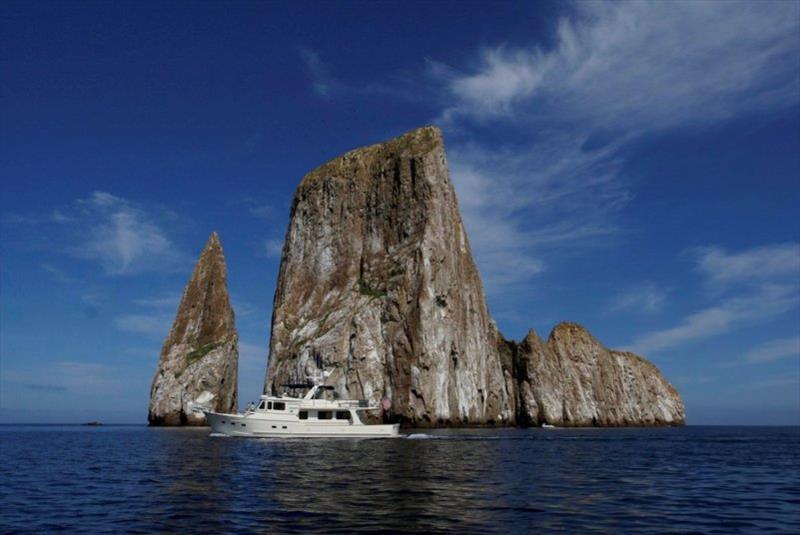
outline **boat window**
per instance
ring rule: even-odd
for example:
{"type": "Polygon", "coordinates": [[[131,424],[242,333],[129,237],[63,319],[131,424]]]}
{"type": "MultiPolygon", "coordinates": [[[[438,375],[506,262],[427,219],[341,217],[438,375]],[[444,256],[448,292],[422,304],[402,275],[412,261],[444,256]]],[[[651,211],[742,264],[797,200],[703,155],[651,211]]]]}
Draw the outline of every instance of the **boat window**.
{"type": "Polygon", "coordinates": [[[263,409],[265,408],[265,404],[266,402],[262,400],[258,407],[258,409],[263,409]]]}
{"type": "Polygon", "coordinates": [[[268,402],[267,407],[270,411],[272,408],[273,403],[272,402],[268,402]]]}
{"type": "Polygon", "coordinates": [[[284,402],[274,402],[273,405],[273,409],[276,410],[281,410],[279,411],[285,410],[286,407],[284,402]]]}
{"type": "Polygon", "coordinates": [[[308,411],[302,410],[300,410],[298,415],[299,419],[304,420],[308,419],[308,411]]]}
{"type": "Polygon", "coordinates": [[[349,411],[336,411],[335,416],[336,414],[336,419],[341,420],[348,420],[350,419],[350,415],[349,411]]]}
{"type": "Polygon", "coordinates": [[[332,415],[331,411],[318,411],[318,419],[323,420],[327,420],[332,419],[332,415]]]}

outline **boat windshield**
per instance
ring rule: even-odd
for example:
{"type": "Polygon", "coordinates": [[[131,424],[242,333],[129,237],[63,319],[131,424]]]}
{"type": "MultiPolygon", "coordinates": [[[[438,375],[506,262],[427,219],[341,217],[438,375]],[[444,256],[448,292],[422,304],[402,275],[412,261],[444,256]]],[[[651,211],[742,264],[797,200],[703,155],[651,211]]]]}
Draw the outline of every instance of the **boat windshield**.
{"type": "Polygon", "coordinates": [[[317,391],[314,395],[314,399],[327,399],[331,397],[335,397],[334,392],[336,387],[330,386],[319,386],[317,391]],[[324,392],[331,391],[331,396],[326,396],[324,392]]]}

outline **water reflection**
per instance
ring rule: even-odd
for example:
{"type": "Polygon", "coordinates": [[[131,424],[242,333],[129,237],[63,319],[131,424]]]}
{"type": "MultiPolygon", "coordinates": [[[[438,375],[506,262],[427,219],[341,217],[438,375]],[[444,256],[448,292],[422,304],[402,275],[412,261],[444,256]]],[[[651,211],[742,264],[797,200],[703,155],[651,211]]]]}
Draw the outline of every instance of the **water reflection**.
{"type": "Polygon", "coordinates": [[[315,440],[270,440],[209,437],[207,429],[87,428],[0,428],[0,531],[94,531],[220,532],[241,531],[270,533],[316,531],[350,533],[355,531],[456,532],[605,531],[751,531],[755,529],[800,530],[800,432],[795,428],[760,430],[727,428],[695,428],[664,430],[479,430],[427,432],[421,439],[371,440],[343,439],[315,440]]]}

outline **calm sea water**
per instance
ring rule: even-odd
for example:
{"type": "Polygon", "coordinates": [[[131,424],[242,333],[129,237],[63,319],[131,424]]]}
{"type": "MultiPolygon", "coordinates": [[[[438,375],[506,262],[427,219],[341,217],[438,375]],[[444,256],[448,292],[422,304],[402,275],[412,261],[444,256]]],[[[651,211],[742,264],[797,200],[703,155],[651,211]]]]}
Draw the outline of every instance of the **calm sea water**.
{"type": "Polygon", "coordinates": [[[207,429],[152,429],[145,427],[0,426],[0,532],[49,532],[57,530],[88,532],[343,532],[387,530],[421,532],[529,532],[533,530],[580,532],[751,532],[765,530],[800,532],[800,428],[687,427],[682,429],[492,430],[426,431],[395,440],[287,440],[243,439],[209,436],[207,429]]]}

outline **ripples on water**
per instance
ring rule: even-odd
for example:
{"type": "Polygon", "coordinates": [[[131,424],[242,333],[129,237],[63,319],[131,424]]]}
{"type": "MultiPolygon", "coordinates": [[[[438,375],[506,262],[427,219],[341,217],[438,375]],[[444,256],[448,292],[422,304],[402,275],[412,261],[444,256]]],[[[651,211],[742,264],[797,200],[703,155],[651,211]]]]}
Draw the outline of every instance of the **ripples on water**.
{"type": "Polygon", "coordinates": [[[800,531],[800,428],[570,429],[448,430],[419,432],[396,440],[316,439],[279,440],[214,437],[205,429],[152,429],[144,427],[64,427],[0,426],[0,532],[61,530],[99,532],[343,532],[385,530],[431,532],[527,532],[538,530],[617,532],[650,531],[751,532],[761,530],[800,531]]]}

